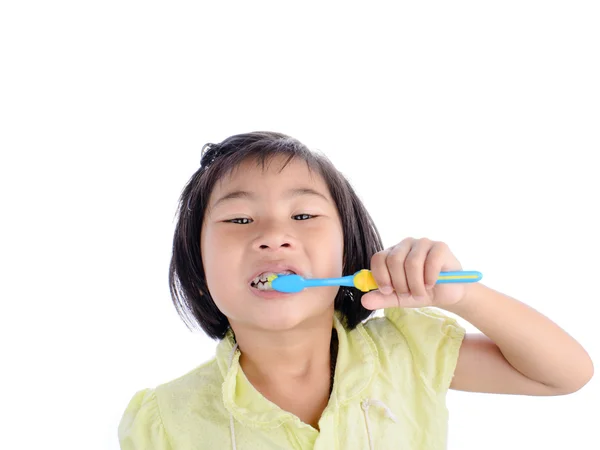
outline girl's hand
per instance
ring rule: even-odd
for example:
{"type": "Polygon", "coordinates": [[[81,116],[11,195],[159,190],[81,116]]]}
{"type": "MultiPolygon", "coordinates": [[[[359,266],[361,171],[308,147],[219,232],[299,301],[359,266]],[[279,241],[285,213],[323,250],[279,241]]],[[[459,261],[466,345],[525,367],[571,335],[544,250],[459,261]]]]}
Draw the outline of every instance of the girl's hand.
{"type": "Polygon", "coordinates": [[[412,238],[406,238],[398,244],[373,255],[370,269],[379,288],[363,295],[361,301],[364,307],[371,310],[393,307],[416,308],[427,306],[443,307],[455,304],[463,299],[467,288],[464,283],[435,284],[441,271],[462,271],[461,265],[445,243],[433,241],[425,238],[417,240],[412,238]]]}

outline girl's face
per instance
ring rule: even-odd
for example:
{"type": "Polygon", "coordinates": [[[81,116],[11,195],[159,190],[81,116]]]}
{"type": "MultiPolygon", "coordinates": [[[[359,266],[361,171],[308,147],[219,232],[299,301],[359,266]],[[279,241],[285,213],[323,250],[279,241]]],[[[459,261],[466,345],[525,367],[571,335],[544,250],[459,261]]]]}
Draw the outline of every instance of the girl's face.
{"type": "Polygon", "coordinates": [[[201,233],[202,258],[210,293],[221,312],[227,316],[234,331],[242,327],[274,331],[290,329],[312,320],[331,320],[334,299],[339,287],[326,287],[310,288],[295,294],[277,294],[267,299],[251,285],[252,278],[259,273],[266,263],[279,263],[294,267],[296,272],[306,277],[319,278],[342,276],[343,256],[343,234],[340,218],[335,204],[323,179],[318,173],[309,171],[304,160],[294,159],[280,172],[286,158],[276,155],[264,169],[253,160],[245,161],[236,171],[216,184],[210,198],[201,233]]]}

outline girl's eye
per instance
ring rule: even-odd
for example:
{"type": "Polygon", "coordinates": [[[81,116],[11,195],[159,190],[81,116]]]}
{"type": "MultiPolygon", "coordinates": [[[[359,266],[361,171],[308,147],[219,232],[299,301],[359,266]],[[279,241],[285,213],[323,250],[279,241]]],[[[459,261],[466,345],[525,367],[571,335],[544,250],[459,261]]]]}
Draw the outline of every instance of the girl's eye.
{"type": "MultiPolygon", "coordinates": [[[[236,218],[229,220],[228,220],[224,222],[239,224],[248,224],[253,219],[243,218],[236,218]]],[[[316,216],[308,214],[298,214],[291,217],[300,217],[302,218],[298,220],[307,220],[307,219],[316,217],[316,216]]]]}
{"type": "Polygon", "coordinates": [[[308,214],[299,214],[291,217],[301,217],[303,218],[299,220],[307,220],[308,218],[315,217],[315,216],[308,214]]]}
{"type": "Polygon", "coordinates": [[[225,221],[225,222],[231,223],[242,224],[247,224],[252,219],[244,218],[237,218],[225,221]],[[236,222],[234,221],[247,221],[245,222],[236,222]]]}

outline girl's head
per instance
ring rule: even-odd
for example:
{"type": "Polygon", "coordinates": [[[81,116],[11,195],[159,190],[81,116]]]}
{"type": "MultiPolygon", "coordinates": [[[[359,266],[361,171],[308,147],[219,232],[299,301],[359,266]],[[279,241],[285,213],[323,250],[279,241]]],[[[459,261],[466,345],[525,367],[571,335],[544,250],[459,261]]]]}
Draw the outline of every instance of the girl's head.
{"type": "Polygon", "coordinates": [[[319,278],[344,276],[369,267],[371,256],[383,248],[379,234],[370,216],[349,183],[325,156],[311,151],[299,141],[283,134],[272,132],[255,132],[231,136],[219,144],[207,144],[198,170],[184,187],[179,203],[169,275],[170,292],[178,313],[188,325],[198,324],[211,338],[223,339],[229,327],[249,327],[274,331],[289,329],[312,318],[322,317],[333,308],[339,311],[344,325],[352,329],[372,312],[364,308],[360,300],[362,293],[354,288],[313,288],[279,299],[264,299],[254,295],[250,280],[265,263],[281,263],[295,267],[302,276],[319,278]]]}

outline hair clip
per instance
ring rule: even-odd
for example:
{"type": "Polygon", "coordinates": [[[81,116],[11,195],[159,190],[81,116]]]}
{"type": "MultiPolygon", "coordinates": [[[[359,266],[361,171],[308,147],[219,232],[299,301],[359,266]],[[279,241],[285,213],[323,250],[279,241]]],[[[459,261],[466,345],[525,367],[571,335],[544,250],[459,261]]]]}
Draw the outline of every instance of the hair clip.
{"type": "Polygon", "coordinates": [[[201,167],[206,168],[211,165],[214,161],[221,153],[221,148],[218,144],[208,143],[202,147],[201,154],[201,158],[200,163],[201,167]]]}

